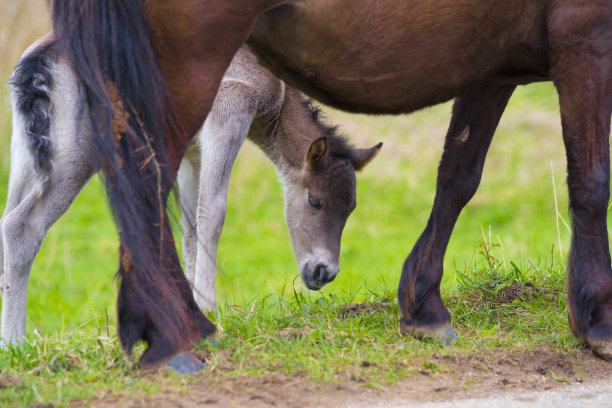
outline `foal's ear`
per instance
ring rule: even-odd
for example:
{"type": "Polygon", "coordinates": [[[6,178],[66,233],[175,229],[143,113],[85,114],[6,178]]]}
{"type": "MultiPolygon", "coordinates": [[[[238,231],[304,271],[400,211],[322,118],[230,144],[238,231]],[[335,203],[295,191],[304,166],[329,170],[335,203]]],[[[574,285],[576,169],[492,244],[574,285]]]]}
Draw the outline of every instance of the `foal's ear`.
{"type": "Polygon", "coordinates": [[[370,148],[360,149],[354,149],[352,157],[351,162],[355,170],[358,171],[362,170],[377,154],[383,143],[381,142],[376,145],[370,148]]]}
{"type": "Polygon", "coordinates": [[[327,137],[323,136],[312,143],[307,154],[306,162],[310,167],[316,163],[323,157],[327,150],[327,137]]]}

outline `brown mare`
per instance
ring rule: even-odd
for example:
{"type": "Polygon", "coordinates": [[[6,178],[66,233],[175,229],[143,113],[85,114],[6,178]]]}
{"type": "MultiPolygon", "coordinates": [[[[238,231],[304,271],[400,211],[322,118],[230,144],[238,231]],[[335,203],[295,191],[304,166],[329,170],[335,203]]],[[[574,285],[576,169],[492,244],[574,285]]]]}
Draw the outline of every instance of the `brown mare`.
{"type": "Polygon", "coordinates": [[[98,129],[99,160],[105,170],[111,202],[122,231],[121,286],[118,302],[121,341],[128,350],[137,339],[147,340],[149,348],[141,364],[155,364],[177,354],[215,329],[197,310],[181,273],[165,216],[165,200],[184,149],[207,115],[222,75],[237,49],[245,40],[262,64],[291,85],[324,102],[349,111],[372,113],[404,113],[456,98],[439,170],[436,195],[429,222],[404,264],[398,290],[402,331],[419,337],[432,336],[447,342],[454,340],[449,313],[439,296],[444,252],[459,213],[477,190],[489,144],[507,103],[517,85],[552,79],[558,91],[568,164],[568,182],[573,223],[572,245],[568,263],[569,319],[572,332],[603,358],[612,359],[612,274],[606,222],[610,175],[608,138],[612,108],[612,0],[213,0],[137,1],[58,0],[53,2],[55,30],[64,43],[74,69],[84,85],[98,129]]]}

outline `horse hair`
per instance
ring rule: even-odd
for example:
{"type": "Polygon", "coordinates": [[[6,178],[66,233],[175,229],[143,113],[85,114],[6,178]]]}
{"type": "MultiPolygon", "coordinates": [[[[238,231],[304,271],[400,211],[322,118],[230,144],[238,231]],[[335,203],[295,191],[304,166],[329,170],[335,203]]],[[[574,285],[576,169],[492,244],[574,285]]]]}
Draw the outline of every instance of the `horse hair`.
{"type": "Polygon", "coordinates": [[[143,17],[143,0],[120,1],[53,1],[53,21],[59,47],[68,57],[76,77],[82,84],[94,124],[92,132],[98,167],[103,171],[109,200],[120,229],[122,254],[119,269],[120,292],[118,308],[119,336],[122,345],[129,353],[138,339],[150,340],[161,334],[158,344],[150,344],[146,354],[140,359],[143,366],[173,353],[191,348],[191,343],[214,332],[215,328],[198,309],[188,284],[183,275],[173,242],[166,210],[166,202],[176,176],[164,137],[166,133],[187,143],[183,130],[176,119],[171,98],[155,60],[148,29],[143,17]],[[89,67],[102,67],[101,71],[89,67]]]}
{"type": "Polygon", "coordinates": [[[331,155],[337,158],[349,160],[354,157],[354,147],[348,142],[348,138],[340,132],[338,125],[329,125],[322,122],[325,116],[320,107],[311,99],[301,95],[301,102],[305,109],[309,112],[311,117],[317,124],[322,131],[326,136],[328,140],[329,151],[331,155]]]}
{"type": "Polygon", "coordinates": [[[44,177],[48,176],[52,166],[53,142],[50,136],[51,112],[51,94],[54,84],[52,69],[55,62],[55,54],[52,50],[54,41],[37,49],[19,61],[12,76],[8,82],[12,89],[16,99],[16,107],[23,119],[25,133],[28,139],[28,146],[34,159],[34,168],[37,174],[44,177]]]}

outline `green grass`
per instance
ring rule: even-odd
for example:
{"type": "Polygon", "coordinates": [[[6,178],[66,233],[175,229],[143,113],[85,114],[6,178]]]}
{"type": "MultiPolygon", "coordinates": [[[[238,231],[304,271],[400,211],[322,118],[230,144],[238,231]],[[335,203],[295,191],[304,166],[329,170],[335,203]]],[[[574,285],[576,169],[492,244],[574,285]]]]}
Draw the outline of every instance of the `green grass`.
{"type": "MultiPolygon", "coordinates": [[[[435,191],[435,176],[449,109],[448,103],[407,117],[367,117],[331,112],[329,121],[341,122],[343,128],[359,145],[370,145],[382,139],[385,143],[379,157],[358,176],[358,207],[349,219],[343,235],[340,273],[336,280],[321,291],[321,295],[328,296],[367,289],[378,290],[381,281],[394,288],[399,278],[402,263],[426,223],[435,191]]],[[[452,290],[456,285],[455,272],[471,262],[483,228],[503,245],[503,258],[517,262],[536,262],[549,255],[553,246],[559,257],[550,161],[554,164],[557,195],[562,214],[566,214],[567,203],[564,179],[564,157],[554,113],[547,113],[546,106],[556,104],[551,85],[534,85],[535,90],[521,89],[513,99],[494,141],[479,191],[460,217],[450,242],[446,257],[444,286],[452,290]],[[538,109],[534,115],[532,105],[538,109]]],[[[116,234],[100,182],[96,177],[85,189],[65,216],[51,228],[33,268],[28,303],[29,329],[38,328],[45,331],[71,327],[89,319],[92,313],[102,314],[107,310],[114,325],[115,286],[112,280],[116,265],[116,234]]],[[[302,290],[283,217],[282,191],[273,167],[252,145],[246,145],[236,163],[230,188],[228,213],[219,253],[218,291],[220,303],[241,304],[268,293],[279,293],[285,286],[302,290]]],[[[0,185],[7,185],[9,164],[3,162],[0,171],[0,185]]],[[[569,233],[561,222],[561,246],[567,252],[569,233]]],[[[0,189],[0,206],[6,202],[6,189],[0,189]]],[[[11,129],[7,126],[2,134],[7,145],[11,129]]]]}
{"type": "Polygon", "coordinates": [[[221,349],[212,353],[210,360],[214,361],[218,353],[229,361],[224,363],[230,366],[227,375],[261,374],[268,372],[281,371],[291,375],[302,374],[315,379],[338,381],[357,374],[368,384],[393,384],[407,372],[421,367],[414,363],[435,355],[475,354],[494,347],[504,347],[509,350],[545,344],[565,353],[576,347],[577,343],[567,331],[565,298],[558,268],[527,272],[520,276],[536,287],[547,287],[547,292],[536,292],[531,296],[501,304],[497,292],[518,282],[515,270],[506,270],[498,263],[494,270],[480,269],[473,270],[470,277],[463,276],[463,284],[455,291],[444,293],[445,300],[454,317],[454,326],[461,340],[454,348],[446,348],[435,343],[400,336],[398,324],[399,314],[394,288],[382,287],[381,291],[312,297],[308,293],[296,292],[288,296],[258,298],[252,303],[239,307],[225,307],[219,317],[224,330],[221,340],[221,349]],[[347,313],[347,305],[362,302],[371,310],[357,314],[347,313]]]}
{"type": "MultiPolygon", "coordinates": [[[[299,280],[283,216],[282,194],[273,166],[251,145],[245,146],[236,163],[230,188],[230,204],[219,253],[220,347],[206,352],[211,375],[236,376],[279,371],[327,381],[340,381],[350,375],[371,386],[389,384],[426,366],[428,356],[478,353],[494,347],[529,349],[542,345],[564,352],[577,346],[566,325],[563,261],[570,237],[562,222],[557,231],[551,169],[553,163],[558,205],[564,215],[567,204],[563,173],[564,162],[553,88],[547,84],[520,89],[511,102],[491,148],[481,187],[458,221],[445,258],[444,295],[461,342],[450,350],[434,344],[401,337],[398,333],[398,310],[395,292],[403,261],[427,221],[435,190],[436,169],[449,112],[449,103],[404,117],[370,117],[350,115],[330,110],[330,121],[338,122],[359,146],[385,141],[381,155],[358,176],[358,208],[350,217],[343,236],[339,278],[319,292],[308,292],[299,280]],[[554,300],[543,294],[508,304],[498,304],[496,294],[516,280],[554,288],[554,300]],[[373,313],[344,318],[342,305],[361,302],[379,306],[373,313]]],[[[0,353],[0,376],[15,376],[16,385],[0,390],[0,404],[16,405],[50,401],[62,405],[69,401],[106,395],[156,391],[160,386],[138,371],[121,353],[115,337],[115,302],[116,234],[99,179],[92,180],[65,216],[51,228],[33,268],[28,301],[28,344],[0,353]]],[[[7,185],[8,162],[0,166],[0,185],[7,185]]],[[[182,380],[172,377],[167,380],[179,387],[182,380]]],[[[8,143],[9,128],[5,126],[4,143],[8,143]]],[[[0,191],[0,203],[5,203],[5,190],[0,191]]]]}
{"type": "MultiPolygon", "coordinates": [[[[508,269],[496,258],[491,243],[483,242],[479,250],[490,255],[478,258],[479,266],[459,275],[459,288],[443,295],[454,317],[453,325],[461,340],[450,349],[436,343],[399,336],[398,309],[394,288],[381,287],[380,291],[318,296],[289,289],[276,295],[262,295],[243,305],[226,305],[221,308],[217,322],[222,328],[219,345],[204,344],[198,351],[207,361],[206,377],[217,378],[274,373],[279,372],[292,376],[299,375],[308,379],[338,383],[349,379],[374,387],[385,387],[424,370],[442,373],[445,369],[434,358],[462,355],[481,355],[488,350],[502,347],[506,350],[529,350],[542,345],[566,354],[580,346],[567,330],[566,317],[567,312],[561,270],[555,263],[524,269],[511,264],[508,269]],[[501,291],[518,282],[529,282],[530,288],[545,288],[513,300],[499,298],[501,291]],[[352,314],[348,307],[356,302],[367,310],[352,314]]],[[[95,316],[82,327],[54,334],[31,333],[24,345],[0,352],[0,378],[11,385],[0,389],[0,406],[24,405],[51,402],[61,406],[72,400],[157,392],[162,386],[178,389],[187,382],[196,380],[165,373],[154,377],[140,371],[119,349],[113,327],[107,325],[105,316],[95,316]]],[[[139,346],[136,355],[143,351],[139,346]]]]}

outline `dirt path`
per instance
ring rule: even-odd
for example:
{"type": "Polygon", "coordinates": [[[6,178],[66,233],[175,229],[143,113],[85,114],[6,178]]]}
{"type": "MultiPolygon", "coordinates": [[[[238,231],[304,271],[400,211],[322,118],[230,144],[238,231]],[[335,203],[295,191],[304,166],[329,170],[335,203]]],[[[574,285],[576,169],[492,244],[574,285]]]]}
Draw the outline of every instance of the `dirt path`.
{"type": "Polygon", "coordinates": [[[436,402],[438,401],[421,403],[407,400],[395,399],[384,400],[373,403],[359,404],[346,403],[345,408],[472,408],[540,408],[544,407],[565,408],[599,408],[612,407],[612,380],[598,381],[591,384],[584,384],[576,383],[561,387],[556,390],[523,392],[519,390],[507,391],[502,393],[479,398],[471,398],[436,402]]]}
{"type": "Polygon", "coordinates": [[[345,407],[349,408],[376,407],[427,407],[436,408],[459,407],[532,407],[553,406],[557,408],[587,406],[599,407],[612,406],[612,365],[594,357],[590,351],[583,350],[567,355],[558,355],[545,349],[524,353],[507,353],[496,349],[480,357],[457,357],[428,359],[429,367],[438,367],[432,371],[416,360],[413,371],[397,384],[384,387],[367,387],[360,377],[338,378],[335,384],[310,381],[301,376],[291,377],[281,374],[229,378],[221,374],[203,374],[178,389],[170,385],[162,374],[149,374],[162,383],[162,391],[151,395],[112,396],[74,404],[71,406],[120,407],[212,407],[345,407]]]}

